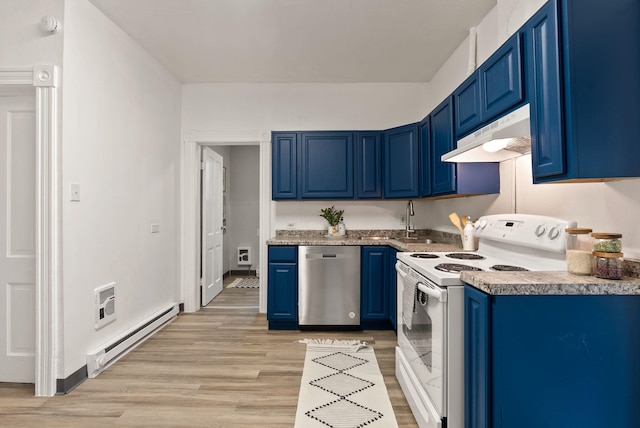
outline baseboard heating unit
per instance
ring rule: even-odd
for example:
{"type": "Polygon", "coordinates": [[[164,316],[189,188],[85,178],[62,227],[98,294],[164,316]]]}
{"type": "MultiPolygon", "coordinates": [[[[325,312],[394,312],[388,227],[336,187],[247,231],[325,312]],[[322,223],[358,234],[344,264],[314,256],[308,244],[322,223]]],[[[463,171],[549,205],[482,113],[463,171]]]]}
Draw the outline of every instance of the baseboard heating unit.
{"type": "Polygon", "coordinates": [[[146,321],[126,332],[121,336],[86,355],[88,378],[94,378],[108,367],[151,336],[170,322],[176,318],[179,312],[179,305],[175,304],[170,307],[153,315],[146,321]]]}

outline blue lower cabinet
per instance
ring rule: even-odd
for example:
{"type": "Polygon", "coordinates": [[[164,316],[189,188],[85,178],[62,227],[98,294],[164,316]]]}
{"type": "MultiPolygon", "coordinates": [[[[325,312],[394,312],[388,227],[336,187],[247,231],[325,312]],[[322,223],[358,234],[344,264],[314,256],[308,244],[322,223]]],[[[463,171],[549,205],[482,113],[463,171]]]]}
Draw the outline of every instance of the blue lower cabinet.
{"type": "Polygon", "coordinates": [[[489,428],[489,388],[490,384],[489,373],[489,348],[490,344],[489,327],[489,296],[471,287],[466,285],[464,303],[464,348],[465,356],[464,360],[465,398],[465,428],[489,428]]]}
{"type": "Polygon", "coordinates": [[[640,419],[640,345],[640,296],[593,295],[567,296],[489,296],[467,285],[465,292],[465,398],[466,428],[476,427],[563,428],[637,427],[640,419]]]}
{"type": "Polygon", "coordinates": [[[390,329],[390,316],[389,271],[390,267],[389,260],[389,247],[383,246],[362,246],[361,253],[361,329],[390,329]]]}
{"type": "Polygon", "coordinates": [[[298,328],[298,304],[297,261],[297,246],[270,246],[268,251],[269,255],[268,272],[267,321],[268,319],[269,329],[284,330],[294,330],[298,328]]]}

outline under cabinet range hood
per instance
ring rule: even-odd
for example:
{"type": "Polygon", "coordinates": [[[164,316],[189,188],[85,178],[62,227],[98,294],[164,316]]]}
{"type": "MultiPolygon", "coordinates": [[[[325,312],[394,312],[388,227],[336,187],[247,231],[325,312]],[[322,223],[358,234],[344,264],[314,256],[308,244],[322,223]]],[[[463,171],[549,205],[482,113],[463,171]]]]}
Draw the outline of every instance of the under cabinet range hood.
{"type": "Polygon", "coordinates": [[[530,110],[529,103],[513,111],[457,141],[457,148],[441,156],[442,161],[463,163],[478,162],[499,162],[531,152],[530,125],[530,110]]]}

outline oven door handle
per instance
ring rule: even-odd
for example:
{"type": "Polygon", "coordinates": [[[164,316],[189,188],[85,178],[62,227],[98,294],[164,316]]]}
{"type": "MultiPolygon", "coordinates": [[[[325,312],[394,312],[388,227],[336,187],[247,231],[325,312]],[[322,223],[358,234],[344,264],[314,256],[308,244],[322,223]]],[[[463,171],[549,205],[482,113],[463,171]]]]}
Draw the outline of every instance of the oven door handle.
{"type": "Polygon", "coordinates": [[[424,293],[437,299],[442,303],[447,301],[447,294],[445,290],[436,290],[427,286],[424,284],[419,282],[417,285],[418,290],[424,292],[424,293]]]}
{"type": "Polygon", "coordinates": [[[403,279],[406,278],[407,274],[408,273],[403,270],[403,266],[399,263],[401,262],[397,262],[395,266],[396,271],[403,279]]]}

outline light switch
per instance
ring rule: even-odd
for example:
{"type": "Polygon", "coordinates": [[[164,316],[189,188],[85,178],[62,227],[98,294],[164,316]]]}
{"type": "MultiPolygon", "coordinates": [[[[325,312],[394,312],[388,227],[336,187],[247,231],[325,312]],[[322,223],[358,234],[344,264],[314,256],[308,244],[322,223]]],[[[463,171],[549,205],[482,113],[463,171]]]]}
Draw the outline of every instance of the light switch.
{"type": "Polygon", "coordinates": [[[151,233],[159,233],[160,231],[160,225],[156,223],[155,224],[151,224],[151,233]]]}
{"type": "Polygon", "coordinates": [[[80,200],[80,185],[76,183],[72,183],[70,186],[70,201],[75,202],[79,202],[80,200]]]}

